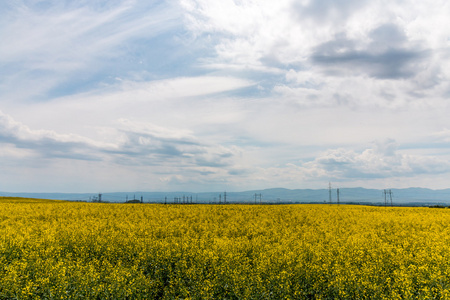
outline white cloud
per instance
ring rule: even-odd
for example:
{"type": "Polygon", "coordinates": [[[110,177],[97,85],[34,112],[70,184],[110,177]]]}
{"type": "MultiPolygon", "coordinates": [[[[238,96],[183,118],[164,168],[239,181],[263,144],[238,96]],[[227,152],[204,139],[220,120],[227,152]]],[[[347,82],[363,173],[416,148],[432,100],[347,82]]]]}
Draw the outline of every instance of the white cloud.
{"type": "Polygon", "coordinates": [[[98,160],[100,159],[96,150],[99,148],[110,147],[111,145],[100,143],[78,135],[70,134],[59,134],[52,130],[32,130],[27,126],[0,112],[0,144],[7,146],[9,148],[12,146],[17,147],[19,156],[25,153],[32,153],[34,157],[53,158],[62,158],[86,160],[98,160]],[[20,150],[25,149],[26,151],[20,150]]]}
{"type": "Polygon", "coordinates": [[[149,171],[143,167],[152,167],[151,172],[144,177],[159,178],[167,184],[174,183],[167,178],[175,178],[179,181],[205,183],[209,180],[222,180],[227,173],[228,169],[239,165],[242,150],[235,146],[228,147],[202,140],[186,129],[177,129],[162,127],[149,123],[135,122],[124,119],[120,120],[120,126],[109,129],[110,139],[107,143],[95,141],[74,134],[67,135],[45,130],[34,130],[14,120],[8,115],[0,114],[0,143],[2,147],[0,154],[0,161],[4,161],[5,172],[10,172],[13,177],[17,170],[17,166],[25,162],[30,164],[27,168],[40,167],[31,171],[40,173],[50,169],[62,171],[62,166],[67,166],[67,160],[77,161],[80,170],[76,171],[72,166],[68,172],[72,177],[87,171],[85,162],[90,162],[90,168],[98,168],[109,172],[123,168],[127,173],[132,169],[141,174],[149,171]]]}
{"type": "Polygon", "coordinates": [[[0,58],[3,63],[9,63],[21,61],[33,69],[76,69],[87,64],[97,57],[113,55],[118,52],[105,51],[117,46],[128,39],[143,36],[154,36],[174,26],[177,13],[163,6],[155,6],[150,14],[143,14],[136,9],[143,8],[130,1],[126,1],[101,10],[89,5],[75,6],[68,8],[64,5],[53,5],[51,9],[39,10],[28,7],[15,7],[10,21],[0,30],[0,35],[8,40],[8,44],[0,47],[0,58]]]}
{"type": "Polygon", "coordinates": [[[302,169],[306,172],[313,174],[319,174],[324,178],[328,178],[345,181],[365,178],[369,179],[376,178],[385,178],[408,177],[426,174],[440,174],[450,172],[450,162],[446,159],[432,156],[414,155],[399,153],[397,144],[392,139],[384,142],[378,143],[373,148],[369,148],[359,152],[352,150],[342,148],[329,150],[314,160],[303,164],[302,169]]]}
{"type": "Polygon", "coordinates": [[[65,3],[53,2],[45,9],[30,5],[12,5],[0,15],[6,18],[0,29],[0,38],[9,42],[0,44],[0,62],[3,66],[2,70],[3,78],[0,82],[0,90],[6,98],[14,98],[14,101],[45,97],[53,89],[58,88],[62,85],[70,85],[72,80],[86,80],[103,71],[111,61],[119,65],[118,57],[130,55],[127,51],[127,46],[131,41],[139,39],[149,39],[176,28],[179,12],[168,4],[158,4],[154,2],[149,2],[145,5],[132,1],[123,1],[99,8],[94,3],[88,4],[75,1],[65,3]],[[27,89],[22,88],[27,85],[27,89]]]}
{"type": "MultiPolygon", "coordinates": [[[[0,143],[9,147],[14,146],[19,149],[25,149],[31,151],[36,155],[48,158],[58,158],[81,160],[97,160],[112,161],[120,164],[131,165],[170,165],[180,167],[206,167],[219,168],[232,164],[232,158],[240,151],[235,147],[229,148],[200,141],[193,133],[185,129],[173,129],[161,127],[150,123],[135,122],[121,118],[119,128],[110,128],[111,139],[108,143],[95,141],[73,134],[61,134],[47,130],[33,130],[4,114],[0,114],[0,143]]],[[[5,154],[10,154],[10,151],[5,151],[5,154]]]]}
{"type": "Polygon", "coordinates": [[[253,68],[261,70],[263,66],[271,70],[270,66],[265,65],[261,60],[276,60],[285,58],[279,56],[285,51],[292,52],[285,47],[289,46],[291,39],[289,26],[292,25],[286,16],[289,12],[289,2],[285,1],[249,1],[239,4],[232,1],[219,2],[201,1],[181,1],[188,13],[188,27],[198,35],[214,33],[217,40],[215,48],[218,56],[218,62],[246,68],[253,68]]]}
{"type": "MultiPolygon", "coordinates": [[[[195,97],[224,92],[226,92],[255,85],[251,81],[232,77],[210,76],[199,76],[197,77],[191,77],[173,78],[164,80],[160,80],[148,82],[141,82],[125,81],[123,85],[124,94],[129,93],[137,93],[136,97],[131,97],[131,101],[135,99],[140,101],[157,100],[172,98],[186,98],[195,97]],[[140,97],[141,93],[147,96],[140,97]]],[[[122,95],[126,97],[130,95],[122,95]]]]}
{"type": "Polygon", "coordinates": [[[443,180],[431,180],[448,172],[448,128],[450,60],[449,4],[442,0],[432,4],[413,0],[391,1],[268,1],[231,1],[181,0],[164,2],[121,1],[95,2],[83,1],[9,2],[0,9],[0,38],[11,42],[0,44],[0,110],[8,114],[0,114],[0,158],[13,178],[20,178],[21,171],[29,172],[27,178],[53,176],[60,186],[64,186],[64,178],[90,187],[98,185],[147,189],[215,188],[225,186],[237,189],[258,188],[271,186],[304,187],[322,187],[330,178],[348,184],[373,185],[408,178],[408,183],[425,182],[445,187],[443,180]],[[85,173],[94,174],[98,179],[95,184],[76,178],[85,173]],[[384,141],[389,136],[397,142],[368,146],[374,139],[384,141]],[[14,168],[24,162],[19,171],[14,168]]]}
{"type": "Polygon", "coordinates": [[[395,1],[388,4],[383,1],[306,1],[302,2],[284,1],[248,1],[244,3],[230,1],[217,3],[190,0],[181,2],[189,14],[188,24],[197,35],[214,34],[216,57],[209,57],[207,61],[210,67],[262,71],[277,74],[285,73],[289,81],[275,84],[274,92],[278,95],[297,98],[307,106],[340,105],[344,102],[351,106],[374,105],[392,108],[406,107],[410,102],[441,101],[436,95],[442,95],[446,92],[445,83],[449,78],[443,66],[449,61],[443,57],[442,49],[448,49],[450,32],[447,17],[450,8],[448,3],[442,0],[428,8],[428,4],[418,1],[395,1]],[[304,78],[303,82],[292,82],[292,71],[299,78],[304,78]]]}
{"type": "Polygon", "coordinates": [[[118,82],[116,85],[93,91],[54,99],[50,101],[30,103],[19,105],[8,106],[8,113],[21,122],[33,128],[51,129],[56,128],[94,139],[104,140],[105,132],[100,128],[116,128],[118,119],[122,118],[142,122],[148,122],[163,127],[186,128],[187,130],[204,131],[211,130],[207,126],[214,125],[236,123],[246,118],[245,104],[226,95],[254,85],[251,81],[231,77],[209,76],[201,76],[197,77],[186,77],[163,80],[134,82],[127,80],[118,82]]]}

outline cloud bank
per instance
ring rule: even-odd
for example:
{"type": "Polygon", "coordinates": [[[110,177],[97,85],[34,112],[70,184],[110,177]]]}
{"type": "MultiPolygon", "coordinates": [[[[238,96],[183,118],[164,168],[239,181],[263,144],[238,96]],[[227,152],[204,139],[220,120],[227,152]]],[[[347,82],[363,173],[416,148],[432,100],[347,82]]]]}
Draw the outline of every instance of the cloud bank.
{"type": "Polygon", "coordinates": [[[188,190],[242,190],[280,186],[290,188],[325,188],[330,180],[344,187],[358,186],[379,188],[418,186],[437,188],[448,187],[445,178],[449,173],[449,134],[450,28],[448,18],[450,6],[446,1],[429,2],[405,1],[290,1],[219,1],[192,0],[139,2],[141,1],[15,1],[0,4],[0,39],[10,42],[0,44],[0,162],[3,168],[1,191],[43,191],[188,190]]]}

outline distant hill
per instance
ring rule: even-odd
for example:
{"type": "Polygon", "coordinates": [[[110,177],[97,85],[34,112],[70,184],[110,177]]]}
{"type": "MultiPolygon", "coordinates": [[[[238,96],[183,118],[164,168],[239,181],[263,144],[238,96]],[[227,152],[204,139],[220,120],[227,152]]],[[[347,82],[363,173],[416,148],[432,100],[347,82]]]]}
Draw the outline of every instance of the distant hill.
{"type": "MultiPolygon", "coordinates": [[[[254,190],[239,192],[226,192],[226,203],[272,203],[276,204],[285,203],[329,203],[329,193],[328,189],[298,189],[272,188],[270,189],[254,190]]],[[[199,193],[183,192],[118,192],[114,193],[104,193],[101,197],[103,202],[123,202],[143,199],[144,203],[177,203],[223,203],[225,198],[224,192],[203,192],[199,193]]],[[[404,189],[392,189],[393,205],[450,205],[450,189],[434,190],[423,188],[408,188],[404,189]]],[[[385,201],[383,190],[359,188],[341,188],[339,192],[341,203],[384,205],[385,201]]],[[[16,193],[0,192],[0,196],[48,199],[55,199],[73,201],[94,201],[98,200],[98,194],[83,193],[16,193]]],[[[332,189],[332,203],[336,203],[337,199],[337,194],[336,189],[332,189]]],[[[389,204],[390,200],[389,195],[386,196],[389,204]]]]}

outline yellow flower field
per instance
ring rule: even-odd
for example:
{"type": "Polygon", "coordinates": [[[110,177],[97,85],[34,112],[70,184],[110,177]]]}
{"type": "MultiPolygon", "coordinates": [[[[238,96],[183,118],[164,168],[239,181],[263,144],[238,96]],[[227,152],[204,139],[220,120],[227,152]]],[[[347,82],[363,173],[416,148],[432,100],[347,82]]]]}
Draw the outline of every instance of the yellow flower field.
{"type": "Polygon", "coordinates": [[[333,205],[175,205],[74,203],[51,201],[40,201],[0,198],[0,299],[258,299],[450,299],[450,209],[403,208],[333,205]]]}

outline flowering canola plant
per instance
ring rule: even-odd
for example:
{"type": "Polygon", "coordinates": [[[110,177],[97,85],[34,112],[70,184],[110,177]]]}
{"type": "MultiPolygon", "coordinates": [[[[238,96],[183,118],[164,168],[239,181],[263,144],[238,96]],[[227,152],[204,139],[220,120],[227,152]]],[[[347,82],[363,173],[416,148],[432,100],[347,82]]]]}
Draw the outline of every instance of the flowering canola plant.
{"type": "Polygon", "coordinates": [[[0,299],[258,299],[450,299],[450,209],[408,208],[393,208],[341,205],[183,205],[74,203],[55,201],[26,201],[0,198],[0,299]]]}

